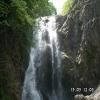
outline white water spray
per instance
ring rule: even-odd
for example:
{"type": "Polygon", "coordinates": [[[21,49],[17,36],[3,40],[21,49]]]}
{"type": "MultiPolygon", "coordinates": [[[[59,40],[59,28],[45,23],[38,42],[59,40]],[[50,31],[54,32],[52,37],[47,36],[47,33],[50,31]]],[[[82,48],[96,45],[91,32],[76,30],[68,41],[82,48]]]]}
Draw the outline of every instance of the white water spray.
{"type": "MultiPolygon", "coordinates": [[[[41,20],[37,23],[39,23],[39,27],[38,32],[36,36],[37,41],[36,48],[31,48],[30,57],[30,61],[29,66],[26,72],[25,79],[24,83],[22,96],[22,100],[44,100],[44,97],[43,99],[42,94],[40,90],[36,88],[38,87],[37,85],[37,81],[36,79],[37,75],[36,70],[40,68],[40,66],[42,67],[41,63],[44,58],[45,60],[45,56],[41,56],[44,54],[42,53],[45,53],[47,48],[49,47],[51,51],[51,58],[52,77],[51,75],[52,79],[52,82],[50,83],[52,87],[52,93],[47,95],[48,100],[61,100],[62,96],[61,89],[61,83],[62,82],[58,81],[59,75],[59,70],[61,63],[59,48],[59,44],[57,35],[56,30],[56,20],[54,16],[50,17],[45,17],[41,18],[41,20]],[[57,90],[54,89],[56,84],[55,84],[54,80],[55,82],[55,75],[56,75],[58,87],[57,90]],[[58,92],[55,91],[60,91],[58,92]],[[39,63],[36,63],[37,62],[39,63]]],[[[42,76],[40,76],[41,80],[44,76],[44,71],[41,71],[43,72],[39,74],[42,76]]],[[[44,83],[38,83],[41,85],[42,84],[46,84],[44,83]]],[[[47,64],[46,67],[48,67],[47,64]]],[[[49,52],[48,50],[47,52],[49,52]]],[[[42,86],[38,86],[40,87],[42,86]]]]}

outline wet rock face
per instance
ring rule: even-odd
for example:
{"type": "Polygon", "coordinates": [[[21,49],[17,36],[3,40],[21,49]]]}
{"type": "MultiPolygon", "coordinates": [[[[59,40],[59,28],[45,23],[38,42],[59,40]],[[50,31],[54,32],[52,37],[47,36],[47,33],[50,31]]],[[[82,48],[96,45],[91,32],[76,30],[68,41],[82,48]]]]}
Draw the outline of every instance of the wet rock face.
{"type": "Polygon", "coordinates": [[[44,100],[48,100],[48,96],[47,98],[49,92],[50,95],[52,91],[52,83],[51,85],[52,81],[52,62],[51,49],[48,45],[47,47],[43,53],[42,54],[40,58],[37,58],[37,60],[38,60],[36,64],[37,70],[36,71],[37,75],[36,79],[37,77],[37,87],[40,91],[42,95],[44,100]]]}
{"type": "MultiPolygon", "coordinates": [[[[100,81],[100,74],[99,76],[100,68],[100,28],[100,10],[99,12],[100,6],[100,0],[75,0],[75,2],[70,12],[64,17],[63,18],[62,22],[59,21],[61,20],[57,20],[58,26],[58,33],[60,42],[60,46],[61,46],[60,50],[66,54],[67,56],[62,59],[62,69],[63,73],[62,78],[62,83],[66,93],[68,92],[68,93],[73,95],[83,93],[84,95],[88,95],[91,94],[91,91],[89,91],[85,92],[83,88],[94,88],[94,91],[98,85],[100,81]],[[81,92],[73,91],[72,93],[71,88],[78,88],[80,87],[82,89],[81,92]],[[62,23],[62,25],[60,24],[58,23],[62,23]]],[[[82,100],[84,100],[83,98],[82,100]]]]}

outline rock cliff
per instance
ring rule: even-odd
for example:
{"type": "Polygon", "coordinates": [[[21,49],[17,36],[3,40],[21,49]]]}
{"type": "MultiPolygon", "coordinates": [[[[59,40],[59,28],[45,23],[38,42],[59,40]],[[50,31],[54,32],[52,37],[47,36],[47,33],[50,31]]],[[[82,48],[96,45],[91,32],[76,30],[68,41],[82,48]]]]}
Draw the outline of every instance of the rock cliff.
{"type": "MultiPolygon", "coordinates": [[[[18,33],[10,27],[4,26],[0,26],[0,100],[20,100],[21,98],[22,85],[24,78],[25,69],[26,69],[28,65],[29,55],[27,46],[24,47],[23,44],[24,44],[21,38],[20,38],[18,33]]],[[[25,40],[24,42],[26,42],[25,40]]]]}
{"type": "MultiPolygon", "coordinates": [[[[60,49],[62,53],[63,57],[62,62],[62,73],[63,71],[62,78],[62,83],[65,90],[65,93],[72,97],[73,96],[77,94],[89,95],[97,88],[100,83],[100,74],[99,76],[100,68],[100,27],[100,10],[99,12],[100,6],[100,0],[75,0],[75,1],[71,9],[67,15],[65,16],[58,16],[57,20],[58,26],[58,32],[60,43],[60,49]]],[[[93,100],[95,100],[94,98],[93,100]]],[[[97,100],[99,100],[98,98],[97,100]]]]}

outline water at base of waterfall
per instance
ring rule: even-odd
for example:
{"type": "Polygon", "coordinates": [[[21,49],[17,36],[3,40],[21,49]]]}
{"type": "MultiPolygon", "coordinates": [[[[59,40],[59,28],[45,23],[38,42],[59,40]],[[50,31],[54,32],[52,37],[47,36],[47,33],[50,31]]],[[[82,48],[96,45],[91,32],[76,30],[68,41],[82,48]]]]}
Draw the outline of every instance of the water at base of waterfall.
{"type": "Polygon", "coordinates": [[[38,20],[38,22],[37,22],[39,26],[38,31],[36,35],[37,42],[36,44],[36,48],[31,48],[30,56],[30,60],[28,68],[25,75],[25,79],[23,89],[22,96],[22,100],[63,100],[63,95],[61,81],[61,73],[60,69],[61,61],[59,48],[59,44],[57,35],[56,30],[56,20],[54,16],[50,17],[44,17],[38,20]]]}

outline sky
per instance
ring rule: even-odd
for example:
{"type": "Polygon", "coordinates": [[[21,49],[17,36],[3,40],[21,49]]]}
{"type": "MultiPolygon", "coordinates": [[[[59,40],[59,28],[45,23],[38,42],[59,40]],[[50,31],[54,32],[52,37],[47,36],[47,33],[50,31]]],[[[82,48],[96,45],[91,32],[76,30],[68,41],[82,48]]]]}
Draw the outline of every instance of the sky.
{"type": "Polygon", "coordinates": [[[54,5],[57,11],[57,14],[61,14],[62,8],[65,2],[66,1],[68,0],[50,0],[50,3],[51,1],[54,5]]]}

